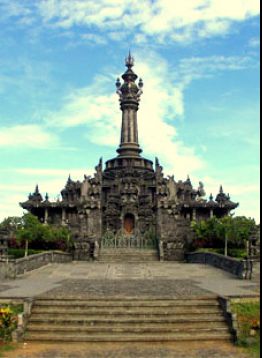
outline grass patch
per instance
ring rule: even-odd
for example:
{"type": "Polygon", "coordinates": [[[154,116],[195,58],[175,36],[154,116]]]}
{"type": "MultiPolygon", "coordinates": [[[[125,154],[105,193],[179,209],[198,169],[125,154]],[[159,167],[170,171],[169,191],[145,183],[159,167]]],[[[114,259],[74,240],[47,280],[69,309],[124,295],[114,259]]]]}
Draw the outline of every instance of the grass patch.
{"type": "Polygon", "coordinates": [[[232,303],[232,308],[233,312],[237,314],[239,329],[240,330],[238,340],[238,345],[244,348],[249,353],[250,357],[255,358],[260,357],[260,302],[259,301],[255,302],[244,302],[232,303]]]}
{"type": "Polygon", "coordinates": [[[5,357],[5,353],[8,352],[12,351],[16,349],[16,345],[14,344],[8,343],[4,343],[0,342],[0,357],[3,358],[5,357]]]}

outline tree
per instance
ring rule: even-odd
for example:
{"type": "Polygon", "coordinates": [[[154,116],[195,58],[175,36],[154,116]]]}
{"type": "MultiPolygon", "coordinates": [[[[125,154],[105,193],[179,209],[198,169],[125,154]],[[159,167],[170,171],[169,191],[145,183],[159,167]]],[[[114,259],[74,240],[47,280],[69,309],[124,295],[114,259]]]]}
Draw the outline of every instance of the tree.
{"type": "Polygon", "coordinates": [[[28,256],[28,249],[30,243],[38,243],[38,246],[46,246],[46,249],[49,249],[51,245],[56,248],[58,247],[63,250],[69,250],[72,246],[72,240],[70,231],[65,227],[60,227],[48,225],[44,225],[39,222],[38,218],[31,214],[25,214],[21,219],[21,224],[16,232],[16,236],[18,240],[25,242],[25,256],[28,256]]]}
{"type": "Polygon", "coordinates": [[[230,216],[226,216],[219,219],[215,217],[206,221],[194,222],[192,223],[192,227],[196,235],[196,238],[200,239],[205,242],[215,242],[224,243],[224,253],[226,257],[228,254],[228,247],[235,248],[245,248],[246,242],[250,237],[252,233],[256,228],[256,224],[254,219],[243,217],[245,216],[237,217],[230,216]]]}
{"type": "Polygon", "coordinates": [[[23,218],[14,216],[15,217],[9,217],[3,220],[0,224],[0,229],[3,230],[7,231],[10,235],[14,235],[18,229],[22,224],[22,219],[23,218]]]}
{"type": "Polygon", "coordinates": [[[30,243],[37,240],[42,238],[43,236],[43,225],[39,222],[38,218],[31,214],[24,214],[21,221],[21,227],[20,225],[16,233],[16,235],[17,239],[25,242],[25,256],[28,256],[28,252],[29,244],[30,243]]]}
{"type": "Polygon", "coordinates": [[[215,217],[212,218],[208,220],[194,221],[193,221],[191,225],[192,228],[195,234],[197,241],[198,239],[197,245],[204,247],[220,247],[221,243],[221,239],[217,230],[218,225],[219,221],[220,220],[215,217]]]}
{"type": "Polygon", "coordinates": [[[45,225],[45,230],[47,230],[43,240],[49,243],[54,243],[56,247],[60,247],[58,248],[64,250],[69,250],[71,249],[73,244],[72,239],[71,233],[67,227],[61,226],[53,226],[45,225]]]}

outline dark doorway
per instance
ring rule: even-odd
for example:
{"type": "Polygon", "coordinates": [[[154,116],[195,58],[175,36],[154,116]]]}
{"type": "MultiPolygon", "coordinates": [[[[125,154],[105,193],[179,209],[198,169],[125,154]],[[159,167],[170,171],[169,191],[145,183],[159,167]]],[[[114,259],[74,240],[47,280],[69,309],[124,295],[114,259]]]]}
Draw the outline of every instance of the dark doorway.
{"type": "Polygon", "coordinates": [[[134,215],[130,214],[127,214],[124,219],[124,229],[127,234],[129,234],[133,233],[135,226],[135,219],[134,215]]]}

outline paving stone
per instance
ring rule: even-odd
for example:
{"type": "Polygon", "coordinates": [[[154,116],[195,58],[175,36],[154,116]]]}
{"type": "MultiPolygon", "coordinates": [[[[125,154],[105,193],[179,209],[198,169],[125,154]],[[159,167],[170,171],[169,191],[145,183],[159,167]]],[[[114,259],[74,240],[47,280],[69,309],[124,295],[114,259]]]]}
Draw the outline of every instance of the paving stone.
{"type": "Polygon", "coordinates": [[[196,286],[192,280],[168,280],[164,279],[162,280],[158,279],[153,281],[144,279],[118,280],[66,280],[61,282],[60,286],[45,293],[43,297],[71,298],[84,297],[86,296],[90,298],[93,297],[141,297],[146,296],[167,298],[171,297],[175,298],[186,297],[192,297],[213,295],[213,294],[196,286]]]}

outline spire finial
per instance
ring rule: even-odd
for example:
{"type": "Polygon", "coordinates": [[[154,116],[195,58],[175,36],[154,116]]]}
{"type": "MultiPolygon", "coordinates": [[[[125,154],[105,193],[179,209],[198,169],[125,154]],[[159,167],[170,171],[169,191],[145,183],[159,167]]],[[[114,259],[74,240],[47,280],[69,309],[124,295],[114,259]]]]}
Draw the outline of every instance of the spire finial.
{"type": "Polygon", "coordinates": [[[221,194],[224,193],[222,184],[220,187],[220,192],[221,194]]]}
{"type": "Polygon", "coordinates": [[[130,49],[129,52],[128,56],[125,61],[126,65],[126,68],[127,66],[129,70],[130,69],[134,66],[134,59],[131,54],[131,53],[130,49]]]}

